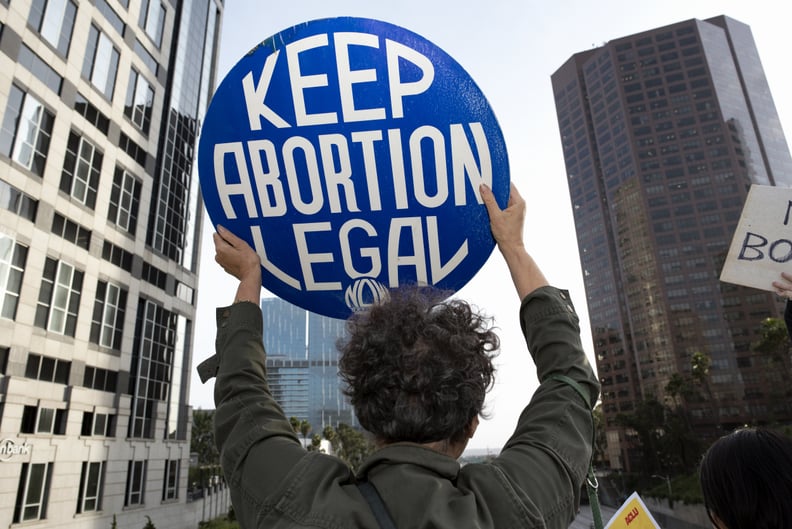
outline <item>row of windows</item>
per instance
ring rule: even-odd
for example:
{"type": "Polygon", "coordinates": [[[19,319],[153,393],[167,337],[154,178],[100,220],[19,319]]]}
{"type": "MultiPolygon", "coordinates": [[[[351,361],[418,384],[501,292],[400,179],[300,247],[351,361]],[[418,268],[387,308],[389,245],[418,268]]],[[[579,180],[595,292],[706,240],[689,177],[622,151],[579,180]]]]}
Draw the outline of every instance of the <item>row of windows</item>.
{"type": "MultiPolygon", "coordinates": [[[[47,508],[55,463],[22,463],[13,519],[13,524],[34,520],[42,520],[47,518],[47,508]]],[[[102,507],[102,502],[108,461],[83,461],[81,467],[80,479],[75,514],[100,511],[102,507]]],[[[148,461],[130,460],[128,463],[124,506],[144,505],[145,489],[148,461]]],[[[178,489],[180,465],[180,460],[165,460],[162,493],[162,501],[178,499],[178,489]]]]}
{"type": "MultiPolygon", "coordinates": [[[[54,115],[35,97],[12,84],[0,135],[0,152],[39,176],[43,176],[44,169],[54,122],[54,115]]],[[[95,209],[104,156],[102,150],[86,137],[73,130],[69,134],[60,183],[60,189],[88,208],[95,209]]],[[[133,235],[136,227],[142,182],[124,168],[117,166],[114,173],[107,218],[119,228],[133,235]]],[[[0,203],[6,203],[9,210],[13,206],[12,201],[20,201],[16,195],[3,201],[3,191],[7,184],[0,188],[0,203]]]]}
{"type": "MultiPolygon", "coordinates": [[[[19,433],[27,434],[66,435],[68,410],[63,408],[53,408],[42,406],[25,405],[23,410],[19,433]]],[[[116,415],[84,410],[80,433],[81,436],[116,437],[116,415]]]]}
{"type": "MultiPolygon", "coordinates": [[[[28,19],[29,25],[37,30],[42,38],[53,47],[64,58],[68,56],[77,12],[77,4],[72,0],[33,0],[28,19]]],[[[82,75],[92,83],[107,99],[112,100],[120,54],[110,37],[92,23],[89,32],[82,70],[82,75]]],[[[144,0],[141,4],[139,25],[157,48],[161,48],[166,14],[165,5],[157,0],[144,0]]],[[[98,10],[123,39],[126,27],[122,19],[105,0],[97,0],[96,5],[98,10]]],[[[149,59],[152,55],[147,50],[143,53],[139,52],[156,77],[158,68],[155,60],[152,68],[149,59]]],[[[139,73],[133,70],[134,83],[130,81],[130,89],[136,89],[139,82],[139,73]]],[[[144,103],[153,101],[153,90],[150,90],[151,99],[131,97],[135,103],[144,103]]],[[[138,121],[135,122],[147,133],[138,121]]],[[[148,81],[142,81],[150,88],[148,81]]],[[[131,99],[128,93],[127,102],[131,99]]],[[[142,93],[150,91],[146,88],[142,93]]]]}
{"type": "MultiPolygon", "coordinates": [[[[47,257],[44,266],[36,309],[34,324],[38,327],[63,335],[74,337],[77,323],[77,312],[79,307],[83,284],[84,272],[64,261],[47,257]]],[[[126,304],[127,290],[120,285],[98,280],[91,327],[90,339],[93,343],[118,350],[121,344],[123,319],[126,304]]],[[[28,247],[5,235],[0,233],[0,316],[9,319],[15,319],[26,262],[28,247]]],[[[28,370],[35,369],[29,359],[28,370]]]]}

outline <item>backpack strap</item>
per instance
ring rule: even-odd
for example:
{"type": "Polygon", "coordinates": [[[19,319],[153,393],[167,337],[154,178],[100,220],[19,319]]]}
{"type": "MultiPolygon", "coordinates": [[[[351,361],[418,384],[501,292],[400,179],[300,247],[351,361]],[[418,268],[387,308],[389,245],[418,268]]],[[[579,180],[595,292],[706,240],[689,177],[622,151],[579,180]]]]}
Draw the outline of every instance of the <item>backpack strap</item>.
{"type": "MultiPolygon", "coordinates": [[[[602,529],[604,528],[598,495],[598,482],[593,469],[593,454],[590,462],[586,480],[586,486],[595,529],[602,529]]],[[[551,374],[548,379],[558,381],[568,385],[574,389],[583,399],[589,410],[592,410],[590,395],[580,384],[566,375],[558,374],[551,374]]],[[[594,442],[592,438],[592,449],[594,442]]]]}
{"type": "Polygon", "coordinates": [[[364,498],[370,506],[371,510],[381,529],[396,529],[396,525],[388,512],[386,507],[380,495],[374,485],[367,481],[357,482],[357,486],[364,498]]]}

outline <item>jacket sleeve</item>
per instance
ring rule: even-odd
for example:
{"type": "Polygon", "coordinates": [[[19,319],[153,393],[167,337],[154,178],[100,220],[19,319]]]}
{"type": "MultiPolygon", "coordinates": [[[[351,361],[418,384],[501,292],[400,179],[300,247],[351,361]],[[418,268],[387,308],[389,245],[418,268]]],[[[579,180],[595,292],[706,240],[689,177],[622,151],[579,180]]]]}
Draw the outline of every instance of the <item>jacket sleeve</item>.
{"type": "Polygon", "coordinates": [[[792,300],[787,300],[785,307],[784,319],[789,336],[792,342],[792,300]]]}
{"type": "Polygon", "coordinates": [[[254,527],[257,508],[277,489],[283,479],[306,454],[284,413],[273,397],[267,384],[262,329],[262,316],[259,306],[250,302],[241,302],[228,307],[217,309],[216,361],[218,366],[214,394],[216,408],[215,417],[215,437],[225,477],[229,483],[235,512],[243,527],[254,527]]]}
{"type": "Polygon", "coordinates": [[[579,504],[581,490],[592,457],[593,423],[591,408],[599,397],[599,382],[582,349],[578,317],[567,292],[551,287],[541,287],[523,299],[520,312],[522,328],[528,348],[534,360],[540,385],[520,417],[515,431],[494,463],[502,470],[516,495],[532,511],[539,511],[547,527],[567,527],[574,517],[579,504]],[[576,382],[589,396],[588,403],[573,386],[552,375],[576,382]]]}

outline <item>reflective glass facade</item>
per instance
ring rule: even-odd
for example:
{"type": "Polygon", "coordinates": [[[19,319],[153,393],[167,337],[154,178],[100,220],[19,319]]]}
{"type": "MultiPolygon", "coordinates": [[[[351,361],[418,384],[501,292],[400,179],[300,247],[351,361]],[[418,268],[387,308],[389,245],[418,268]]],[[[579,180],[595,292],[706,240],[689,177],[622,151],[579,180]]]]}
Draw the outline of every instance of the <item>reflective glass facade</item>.
{"type": "Polygon", "coordinates": [[[611,41],[604,46],[576,54],[551,76],[584,279],[608,436],[610,466],[629,469],[634,453],[615,417],[633,412],[638,401],[651,398],[669,402],[668,384],[677,373],[690,378],[697,355],[703,352],[711,361],[703,398],[686,402],[697,433],[706,438],[742,424],[767,423],[781,418],[792,419],[792,403],[772,393],[788,366],[788,358],[781,369],[767,369],[767,360],[753,350],[763,318],[781,316],[781,303],[773,294],[719,282],[719,275],[750,184],[792,186],[792,162],[749,27],[725,16],[706,20],[691,20],[611,41]]]}
{"type": "Polygon", "coordinates": [[[273,395],[282,407],[287,417],[295,417],[301,420],[307,420],[313,427],[313,433],[321,434],[322,429],[327,425],[336,426],[340,423],[356,426],[353,410],[341,392],[341,384],[338,375],[338,353],[335,346],[336,342],[344,334],[344,320],[329,318],[306,311],[278,298],[266,298],[261,301],[264,323],[264,343],[267,354],[266,362],[268,382],[273,395]]]}

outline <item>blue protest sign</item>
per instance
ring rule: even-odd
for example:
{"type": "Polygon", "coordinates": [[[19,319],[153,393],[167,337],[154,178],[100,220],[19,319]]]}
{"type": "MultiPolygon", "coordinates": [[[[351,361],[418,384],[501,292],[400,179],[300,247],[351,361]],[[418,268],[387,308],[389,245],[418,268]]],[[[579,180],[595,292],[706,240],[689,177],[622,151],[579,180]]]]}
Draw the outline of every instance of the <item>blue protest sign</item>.
{"type": "Polygon", "coordinates": [[[500,206],[505,207],[509,191],[509,169],[505,143],[495,116],[478,86],[458,63],[440,48],[413,32],[382,21],[345,17],[312,21],[285,30],[264,41],[239,60],[222,81],[212,99],[202,127],[198,157],[201,188],[206,208],[214,225],[221,224],[250,243],[261,257],[264,287],[284,300],[316,313],[340,319],[382,297],[388,289],[406,283],[428,284],[454,292],[466,284],[484,264],[494,248],[486,211],[478,191],[480,182],[490,185],[500,206]]]}

